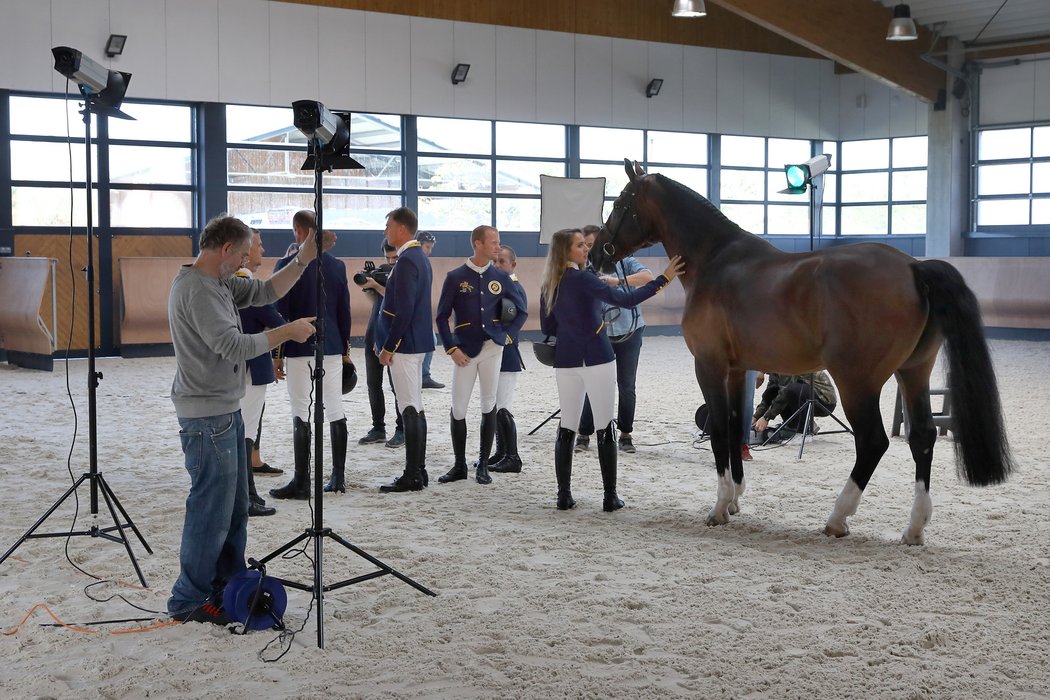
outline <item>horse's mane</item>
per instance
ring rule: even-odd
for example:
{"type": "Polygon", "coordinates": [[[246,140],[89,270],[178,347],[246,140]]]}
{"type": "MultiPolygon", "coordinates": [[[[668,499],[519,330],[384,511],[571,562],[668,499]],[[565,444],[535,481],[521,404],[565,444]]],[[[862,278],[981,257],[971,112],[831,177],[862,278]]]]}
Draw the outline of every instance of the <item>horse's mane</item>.
{"type": "MultiPolygon", "coordinates": [[[[684,199],[696,207],[696,211],[690,211],[687,216],[691,218],[699,214],[707,225],[728,233],[745,233],[747,232],[727,217],[709,200],[686,186],[659,173],[653,173],[652,176],[671,193],[684,199]]],[[[687,215],[677,210],[672,210],[667,213],[677,219],[687,215]]],[[[685,225],[681,226],[683,231],[694,230],[696,221],[693,226],[685,225]]]]}

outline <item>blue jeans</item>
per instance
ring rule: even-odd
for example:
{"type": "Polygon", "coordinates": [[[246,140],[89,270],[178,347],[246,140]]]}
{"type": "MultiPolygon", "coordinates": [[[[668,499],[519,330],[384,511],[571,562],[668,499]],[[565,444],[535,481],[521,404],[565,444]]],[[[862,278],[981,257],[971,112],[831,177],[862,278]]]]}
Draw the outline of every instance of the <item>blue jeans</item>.
{"type": "Polygon", "coordinates": [[[169,613],[177,613],[195,609],[214,595],[220,593],[232,577],[245,570],[246,527],[248,518],[247,459],[244,440],[244,426],[240,411],[226,414],[192,419],[179,419],[181,441],[187,470],[191,479],[179,556],[180,573],[167,604],[169,613]]]}
{"type": "MultiPolygon", "coordinates": [[[[636,406],[636,377],[645,326],[639,326],[629,338],[621,342],[613,342],[612,347],[615,355],[618,396],[617,415],[617,426],[620,432],[629,434],[633,432],[633,424],[636,406]]],[[[579,433],[583,435],[593,434],[595,429],[589,399],[585,402],[580,422],[579,433]]],[[[614,340],[620,336],[614,336],[609,339],[614,340]]],[[[602,429],[607,426],[597,426],[602,429]]]]}
{"type": "Polygon", "coordinates": [[[741,419],[743,434],[743,443],[748,445],[750,436],[752,416],[754,410],[754,396],[756,388],[755,384],[757,377],[757,370],[747,370],[745,374],[744,385],[742,413],[741,419]]]}

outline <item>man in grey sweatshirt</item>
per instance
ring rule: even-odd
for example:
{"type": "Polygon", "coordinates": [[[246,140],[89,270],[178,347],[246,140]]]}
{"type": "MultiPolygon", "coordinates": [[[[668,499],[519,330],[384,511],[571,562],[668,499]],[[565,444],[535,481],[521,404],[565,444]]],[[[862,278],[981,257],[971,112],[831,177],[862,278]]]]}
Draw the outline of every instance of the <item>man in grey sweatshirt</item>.
{"type": "Polygon", "coordinates": [[[180,551],[180,571],[167,606],[172,618],[225,624],[230,621],[221,607],[221,595],[227,581],[244,570],[248,500],[244,427],[238,404],[244,393],[245,361],[291,339],[302,343],[314,333],[313,318],[304,318],[258,334],[243,334],[237,308],[272,303],[289,291],[316,253],[312,234],[300,249],[297,259],[266,281],[235,277],[233,273],[246,262],[252,241],[252,231],[240,220],[222,214],[208,222],[200,236],[198,258],[179,270],[170,290],[168,316],[177,364],[171,394],[181,429],[180,434],[186,468],[191,478],[180,551]]]}

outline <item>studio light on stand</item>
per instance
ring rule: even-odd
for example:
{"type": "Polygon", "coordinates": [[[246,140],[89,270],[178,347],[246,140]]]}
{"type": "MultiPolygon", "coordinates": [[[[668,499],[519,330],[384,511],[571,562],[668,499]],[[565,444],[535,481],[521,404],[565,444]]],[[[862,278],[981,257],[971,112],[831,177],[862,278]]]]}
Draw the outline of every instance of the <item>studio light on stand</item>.
{"type": "Polygon", "coordinates": [[[96,389],[103,375],[95,370],[95,288],[93,254],[93,225],[91,135],[91,114],[130,120],[134,118],[118,110],[127,90],[130,74],[107,69],[75,49],[62,46],[51,49],[55,59],[55,70],[76,83],[84,99],[82,114],[85,127],[86,241],[86,279],[88,310],[88,375],[89,471],[83,474],[72,485],[0,559],[0,564],[27,539],[81,536],[104,539],[123,544],[142,585],[148,587],[131,547],[125,528],[131,528],[147,553],[152,554],[151,549],[98,469],[97,448],[97,414],[96,389]],[[97,520],[100,490],[113,520],[114,526],[100,527],[94,522],[87,530],[44,533],[35,532],[44,522],[84,482],[88,482],[90,489],[90,513],[97,520]]]}
{"type": "MultiPolygon", "coordinates": [[[[822,220],[823,180],[824,173],[830,168],[831,158],[830,154],[818,154],[800,164],[789,164],[784,166],[787,187],[779,192],[793,195],[809,193],[809,250],[811,254],[815,249],[815,239],[819,237],[822,220]]],[[[767,438],[764,444],[768,444],[785,428],[801,417],[805,420],[800,431],[802,438],[797,459],[802,459],[806,440],[815,412],[815,406],[820,406],[826,414],[841,426],[841,430],[826,431],[820,434],[854,433],[844,423],[816,398],[814,387],[814,373],[808,375],[809,395],[802,405],[767,438]]]]}
{"type": "Polygon", "coordinates": [[[301,100],[292,103],[294,124],[308,139],[308,156],[301,169],[314,171],[314,193],[316,264],[316,323],[313,383],[314,400],[313,413],[314,456],[313,463],[313,525],[293,539],[259,560],[248,560],[253,568],[264,568],[266,563],[308,539],[313,543],[313,580],[309,584],[273,577],[286,586],[312,593],[317,602],[317,647],[324,648],[323,593],[389,574],[430,596],[436,596],[434,592],[395,570],[324,526],[323,521],[323,483],[321,466],[323,462],[324,362],[324,347],[326,306],[322,260],[323,246],[323,172],[335,169],[349,169],[364,170],[363,166],[349,154],[349,114],[331,112],[319,101],[301,100]],[[329,538],[379,568],[375,571],[328,585],[323,582],[323,538],[329,538]]]}

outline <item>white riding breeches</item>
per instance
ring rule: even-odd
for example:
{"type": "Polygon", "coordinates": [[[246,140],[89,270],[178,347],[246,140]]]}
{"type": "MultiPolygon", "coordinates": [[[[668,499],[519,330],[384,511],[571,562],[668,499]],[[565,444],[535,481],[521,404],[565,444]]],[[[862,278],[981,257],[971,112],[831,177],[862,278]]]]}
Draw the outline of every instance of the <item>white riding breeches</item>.
{"type": "Polygon", "coordinates": [[[601,365],[567,368],[556,368],[555,372],[559,397],[561,426],[574,432],[578,431],[581,414],[585,399],[589,397],[596,429],[605,429],[614,417],[615,400],[617,391],[615,360],[601,365]]]}
{"type": "Polygon", "coordinates": [[[495,410],[503,347],[490,340],[485,340],[477,356],[473,357],[465,367],[454,365],[452,377],[452,416],[456,421],[465,418],[476,379],[480,385],[482,414],[495,410]]]}
{"type": "Polygon", "coordinates": [[[245,429],[245,437],[255,440],[263,412],[268,384],[252,385],[251,376],[246,376],[245,394],[241,401],[241,411],[245,429]]]}
{"type": "Polygon", "coordinates": [[[496,410],[505,409],[509,412],[512,412],[512,407],[517,380],[521,372],[500,372],[498,386],[496,397],[496,410]]]}
{"type": "Polygon", "coordinates": [[[422,365],[425,353],[394,353],[392,363],[389,367],[390,377],[398,407],[402,412],[409,407],[413,407],[418,412],[423,412],[422,387],[422,365]]]}
{"type": "MultiPolygon", "coordinates": [[[[315,357],[285,357],[286,384],[293,416],[309,423],[313,396],[312,395],[313,384],[311,373],[315,363],[315,357]]],[[[325,355],[323,361],[324,376],[323,383],[323,400],[325,419],[329,423],[342,420],[345,416],[342,403],[342,359],[340,355],[325,355]]]]}

